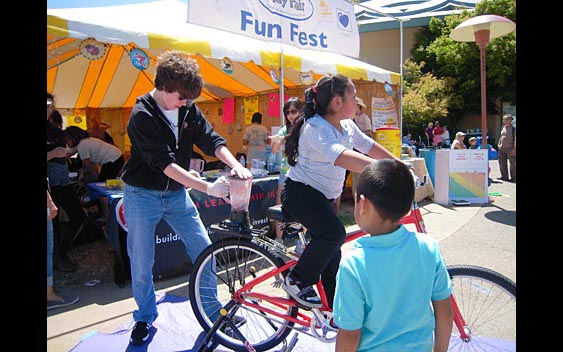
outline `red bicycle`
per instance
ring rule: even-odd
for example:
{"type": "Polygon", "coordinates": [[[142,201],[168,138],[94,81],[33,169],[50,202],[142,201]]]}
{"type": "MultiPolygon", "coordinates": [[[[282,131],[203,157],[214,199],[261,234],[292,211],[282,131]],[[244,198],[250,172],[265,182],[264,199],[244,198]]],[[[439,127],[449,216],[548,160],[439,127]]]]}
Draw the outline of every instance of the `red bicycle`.
{"type": "MultiPolygon", "coordinates": [[[[335,342],[337,330],[331,326],[332,310],[328,307],[326,295],[321,282],[316,283],[316,287],[323,304],[322,308],[305,308],[289,297],[282,287],[285,277],[297,262],[299,255],[294,249],[274,241],[266,236],[266,231],[228,238],[215,242],[200,254],[194,264],[189,283],[189,298],[196,318],[207,334],[197,351],[209,351],[212,345],[217,343],[236,351],[266,351],[284,343],[283,351],[291,351],[297,342],[298,334],[306,334],[326,343],[335,342]],[[237,326],[236,321],[245,318],[245,324],[237,326]],[[296,331],[288,343],[287,338],[292,331],[296,331]]],[[[450,298],[454,309],[454,325],[448,351],[516,351],[516,283],[497,272],[482,267],[470,265],[447,266],[452,282],[453,292],[450,298]]],[[[300,224],[286,220],[279,205],[269,208],[270,218],[285,224],[286,231],[293,232],[304,247],[308,242],[300,224]]],[[[414,223],[418,232],[426,232],[420,209],[415,201],[411,212],[402,219],[404,224],[414,223]]],[[[362,230],[347,235],[346,243],[366,235],[362,230]]]]}

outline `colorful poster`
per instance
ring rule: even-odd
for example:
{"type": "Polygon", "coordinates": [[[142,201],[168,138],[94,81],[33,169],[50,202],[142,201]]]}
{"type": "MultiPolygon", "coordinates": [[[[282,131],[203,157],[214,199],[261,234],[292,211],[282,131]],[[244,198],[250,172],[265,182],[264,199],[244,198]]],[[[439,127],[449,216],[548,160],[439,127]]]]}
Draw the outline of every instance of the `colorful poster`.
{"type": "Polygon", "coordinates": [[[449,201],[454,202],[458,200],[466,201],[472,203],[488,203],[488,151],[477,149],[466,149],[464,150],[451,150],[449,162],[448,195],[449,201]]]}
{"type": "Polygon", "coordinates": [[[252,115],[259,110],[258,101],[259,101],[258,96],[254,96],[252,97],[245,97],[244,100],[244,110],[245,124],[249,125],[250,124],[251,124],[252,115]]]}
{"type": "Polygon", "coordinates": [[[235,104],[235,99],[232,97],[228,98],[223,99],[223,107],[222,122],[225,124],[229,124],[234,122],[235,104]]]}
{"type": "Polygon", "coordinates": [[[314,50],[337,53],[356,58],[359,56],[360,46],[359,33],[354,10],[354,3],[347,0],[296,1],[236,0],[220,1],[198,0],[190,0],[188,8],[188,22],[227,31],[257,39],[275,43],[283,43],[303,49],[314,50]]]}
{"type": "Polygon", "coordinates": [[[377,97],[372,97],[371,104],[372,116],[373,130],[385,126],[399,127],[399,123],[396,110],[395,105],[392,98],[390,97],[381,98],[377,97]]]}
{"type": "Polygon", "coordinates": [[[278,117],[280,116],[280,104],[279,93],[269,93],[268,98],[268,108],[267,113],[269,116],[278,117]]]}

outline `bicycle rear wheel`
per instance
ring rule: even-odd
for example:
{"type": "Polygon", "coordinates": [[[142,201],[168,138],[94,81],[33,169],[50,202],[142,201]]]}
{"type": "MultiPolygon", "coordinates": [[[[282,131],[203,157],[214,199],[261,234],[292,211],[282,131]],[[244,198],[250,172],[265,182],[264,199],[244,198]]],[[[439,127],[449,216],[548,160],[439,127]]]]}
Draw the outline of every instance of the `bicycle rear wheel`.
{"type": "Polygon", "coordinates": [[[467,265],[455,265],[447,267],[452,281],[453,293],[456,302],[466,323],[465,329],[471,337],[467,340],[460,338],[460,332],[454,323],[448,351],[493,351],[497,352],[516,351],[516,285],[513,281],[497,272],[482,267],[467,265]]]}
{"type": "MultiPolygon", "coordinates": [[[[284,261],[278,256],[244,238],[231,238],[213,244],[203,251],[195,262],[190,278],[189,287],[189,296],[194,315],[204,330],[209,331],[218,317],[219,310],[232,300],[235,292],[255,278],[284,265],[284,261]]],[[[294,323],[268,313],[262,309],[273,310],[284,316],[296,317],[298,309],[294,306],[276,305],[264,300],[253,299],[245,296],[243,291],[242,301],[237,303],[235,315],[246,320],[246,323],[239,327],[240,332],[257,351],[266,351],[282,343],[289,334],[294,323]],[[256,304],[259,308],[251,307],[245,303],[256,304]]],[[[287,294],[281,287],[284,278],[282,274],[278,274],[250,288],[248,292],[258,293],[275,297],[288,298],[287,294]]],[[[215,334],[215,341],[235,351],[248,351],[243,342],[228,331],[218,330],[215,334]]]]}

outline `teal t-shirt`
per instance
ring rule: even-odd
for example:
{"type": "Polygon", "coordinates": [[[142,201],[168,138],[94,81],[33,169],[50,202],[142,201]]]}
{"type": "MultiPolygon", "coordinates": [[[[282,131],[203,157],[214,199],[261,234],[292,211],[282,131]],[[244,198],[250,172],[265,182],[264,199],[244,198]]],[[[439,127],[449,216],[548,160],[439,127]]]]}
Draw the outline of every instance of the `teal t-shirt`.
{"type": "Polygon", "coordinates": [[[357,352],[397,351],[422,352],[432,351],[435,322],[431,301],[447,299],[451,293],[451,282],[436,241],[429,235],[409,231],[402,225],[395,231],[385,235],[363,237],[357,240],[353,248],[342,258],[337,276],[336,292],[333,305],[334,321],[341,328],[348,330],[363,330],[357,352]]]}

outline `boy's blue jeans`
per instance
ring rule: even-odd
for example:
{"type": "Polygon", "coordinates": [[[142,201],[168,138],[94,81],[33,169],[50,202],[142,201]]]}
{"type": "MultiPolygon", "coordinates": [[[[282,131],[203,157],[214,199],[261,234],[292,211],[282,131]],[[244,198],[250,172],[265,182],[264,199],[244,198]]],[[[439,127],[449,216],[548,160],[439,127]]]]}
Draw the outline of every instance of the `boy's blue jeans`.
{"type": "MultiPolygon", "coordinates": [[[[127,249],[131,266],[132,293],[138,307],[133,313],[134,321],[152,322],[158,317],[152,272],[155,255],[155,231],[157,223],[163,218],[181,240],[189,257],[193,263],[201,252],[211,243],[207,232],[197,210],[186,189],[175,191],[158,191],[130,185],[125,185],[123,203],[128,233],[127,238],[127,249]]],[[[204,287],[209,287],[211,295],[216,296],[216,282],[211,282],[204,287]]],[[[209,307],[208,315],[211,317],[217,314],[219,306],[209,307]]],[[[214,275],[203,275],[208,278],[215,279],[214,275]]]]}

